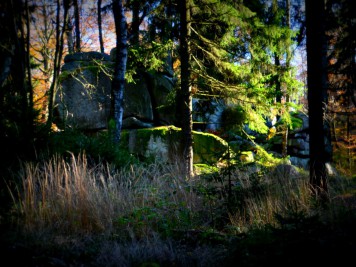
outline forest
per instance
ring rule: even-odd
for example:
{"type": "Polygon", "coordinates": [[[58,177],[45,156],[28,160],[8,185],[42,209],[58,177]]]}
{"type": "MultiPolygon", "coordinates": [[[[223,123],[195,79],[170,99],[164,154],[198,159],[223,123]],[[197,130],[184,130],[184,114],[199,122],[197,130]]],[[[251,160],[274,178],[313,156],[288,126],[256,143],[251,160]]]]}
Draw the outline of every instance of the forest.
{"type": "Polygon", "coordinates": [[[5,266],[228,266],[299,266],[307,264],[322,266],[342,266],[354,261],[356,248],[356,4],[353,0],[25,0],[2,0],[0,4],[0,179],[0,252],[5,266]]]}

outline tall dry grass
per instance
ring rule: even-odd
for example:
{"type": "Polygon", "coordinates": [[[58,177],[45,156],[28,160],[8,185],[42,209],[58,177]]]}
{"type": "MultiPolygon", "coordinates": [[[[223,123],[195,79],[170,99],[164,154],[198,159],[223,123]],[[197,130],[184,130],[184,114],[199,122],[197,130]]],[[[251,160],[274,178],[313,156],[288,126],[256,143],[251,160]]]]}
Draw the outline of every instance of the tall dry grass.
{"type": "MultiPolygon", "coordinates": [[[[155,206],[163,200],[172,207],[179,207],[183,206],[192,213],[197,212],[202,208],[202,204],[198,196],[189,189],[189,184],[179,176],[175,166],[156,163],[146,166],[132,166],[116,171],[108,165],[101,164],[94,166],[89,166],[85,155],[77,156],[72,155],[68,161],[60,157],[55,157],[47,162],[35,164],[26,162],[22,171],[22,190],[19,190],[19,201],[15,206],[24,219],[22,223],[27,231],[39,232],[52,230],[64,233],[90,233],[95,232],[112,234],[120,221],[120,227],[125,227],[125,220],[118,219],[128,217],[136,211],[155,206]]],[[[126,226],[128,227],[136,221],[127,221],[126,226]]],[[[162,207],[162,213],[166,207],[162,207]]]]}
{"type": "MultiPolygon", "coordinates": [[[[118,171],[105,164],[89,166],[85,155],[72,156],[66,160],[61,157],[55,157],[48,161],[36,164],[26,163],[23,168],[21,177],[23,187],[15,204],[16,209],[22,214],[20,224],[28,231],[37,233],[44,232],[55,232],[75,234],[86,233],[97,233],[109,235],[125,235],[137,238],[143,238],[157,232],[170,235],[175,231],[214,228],[216,219],[228,224],[226,228],[235,229],[239,232],[245,232],[252,228],[278,224],[275,214],[284,215],[292,212],[310,215],[319,212],[310,194],[307,173],[300,172],[296,175],[288,172],[266,172],[258,176],[254,173],[237,169],[229,174],[234,184],[231,199],[217,195],[200,189],[217,186],[198,175],[192,180],[185,180],[178,165],[154,163],[147,165],[131,165],[118,171]],[[223,217],[228,217],[228,223],[223,217]],[[231,209],[231,204],[236,206],[231,209]]],[[[340,179],[337,190],[344,190],[340,179]]],[[[334,188],[330,187],[330,194],[336,194],[334,188]]]]}
{"type": "MultiPolygon", "coordinates": [[[[223,245],[216,245],[213,240],[224,243],[220,238],[226,236],[226,240],[238,233],[247,233],[250,229],[262,228],[266,225],[278,226],[278,218],[292,214],[306,216],[321,212],[310,194],[307,173],[276,172],[272,170],[260,172],[255,168],[234,169],[229,172],[229,177],[233,185],[230,194],[226,188],[227,177],[221,172],[218,182],[200,174],[189,180],[184,179],[179,164],[172,165],[157,163],[142,165],[132,165],[118,170],[107,164],[89,165],[86,155],[77,156],[72,155],[68,158],[54,157],[50,160],[39,163],[24,163],[21,173],[22,186],[14,198],[14,209],[19,214],[17,224],[36,245],[51,253],[59,248],[67,254],[71,253],[75,259],[84,254],[88,255],[91,266],[139,266],[150,262],[180,266],[218,266],[226,255],[227,247],[223,245]]],[[[349,188],[341,178],[332,178],[329,189],[331,201],[349,188]]],[[[337,217],[337,207],[322,211],[327,218],[337,217]]]]}
{"type": "Polygon", "coordinates": [[[288,171],[276,171],[282,166],[278,166],[258,176],[248,171],[241,171],[237,170],[232,173],[232,178],[238,185],[239,191],[244,192],[242,200],[243,204],[241,208],[229,214],[231,225],[235,227],[239,232],[246,232],[251,229],[258,228],[268,225],[278,226],[278,221],[276,215],[287,215],[293,213],[301,213],[308,215],[314,214],[316,211],[310,191],[308,174],[301,170],[297,173],[288,171]]]}

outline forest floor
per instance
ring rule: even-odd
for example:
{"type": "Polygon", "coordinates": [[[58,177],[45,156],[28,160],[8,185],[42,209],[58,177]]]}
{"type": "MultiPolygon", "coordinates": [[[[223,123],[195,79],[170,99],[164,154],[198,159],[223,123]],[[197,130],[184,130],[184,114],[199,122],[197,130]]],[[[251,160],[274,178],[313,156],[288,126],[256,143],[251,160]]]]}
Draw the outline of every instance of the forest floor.
{"type": "Polygon", "coordinates": [[[93,239],[83,241],[81,246],[72,245],[44,247],[16,235],[17,231],[3,224],[1,226],[1,243],[0,250],[2,266],[42,267],[50,266],[155,266],[275,266],[349,266],[355,260],[356,250],[356,194],[342,196],[335,200],[346,207],[344,214],[331,224],[326,224],[318,217],[305,217],[299,213],[289,218],[281,218],[281,227],[267,227],[263,229],[257,229],[244,234],[233,236],[213,235],[209,238],[198,236],[198,231],[187,234],[181,239],[175,239],[169,243],[172,247],[170,251],[175,251],[176,255],[167,256],[167,241],[147,243],[140,249],[163,250],[160,258],[157,253],[152,259],[131,259],[130,261],[121,254],[114,256],[113,251],[118,250],[117,243],[111,241],[103,246],[114,246],[106,249],[109,255],[103,255],[103,249],[98,249],[101,245],[93,239]],[[205,261],[198,257],[206,257],[205,261]]]}

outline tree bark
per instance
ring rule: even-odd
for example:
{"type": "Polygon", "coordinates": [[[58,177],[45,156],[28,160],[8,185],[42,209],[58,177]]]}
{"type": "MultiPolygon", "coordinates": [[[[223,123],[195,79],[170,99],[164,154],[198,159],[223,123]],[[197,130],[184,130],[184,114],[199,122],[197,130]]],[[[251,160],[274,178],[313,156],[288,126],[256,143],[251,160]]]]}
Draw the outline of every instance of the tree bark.
{"type": "Polygon", "coordinates": [[[97,10],[98,16],[97,21],[98,19],[98,25],[99,39],[100,49],[101,53],[104,53],[104,45],[102,33],[102,27],[101,6],[102,0],[98,0],[97,3],[97,10]]]}
{"type": "Polygon", "coordinates": [[[64,42],[64,35],[66,31],[69,6],[69,1],[65,0],[63,3],[64,8],[63,21],[63,28],[61,32],[60,27],[60,9],[61,5],[59,0],[57,0],[56,31],[56,47],[54,63],[53,72],[53,77],[51,85],[48,94],[48,116],[46,125],[49,130],[52,125],[53,119],[53,115],[54,99],[58,86],[58,79],[60,70],[60,66],[62,58],[64,42]]]}
{"type": "Polygon", "coordinates": [[[122,126],[122,121],[124,109],[123,109],[125,78],[127,59],[128,54],[127,47],[127,23],[126,18],[124,12],[124,8],[121,0],[113,0],[113,9],[115,24],[117,40],[116,44],[117,48],[115,68],[115,71],[112,83],[112,101],[113,117],[115,124],[114,134],[113,138],[114,144],[118,144],[120,142],[120,138],[122,126]]]}
{"type": "Polygon", "coordinates": [[[29,17],[28,1],[14,0],[1,2],[0,7],[0,27],[2,35],[0,51],[1,66],[0,81],[0,118],[0,141],[3,151],[10,153],[14,152],[15,154],[19,152],[24,155],[33,155],[33,94],[30,82],[31,74],[29,60],[29,36],[30,32],[29,27],[30,22],[29,17]]]}
{"type": "Polygon", "coordinates": [[[325,15],[324,0],[306,0],[306,12],[307,56],[308,78],[307,76],[308,90],[309,127],[310,133],[310,184],[313,194],[318,198],[323,198],[327,197],[327,177],[325,164],[326,162],[325,139],[327,135],[324,131],[324,124],[323,126],[324,114],[323,109],[326,91],[326,49],[324,25],[325,15]]]}
{"type": "Polygon", "coordinates": [[[133,1],[132,6],[132,15],[131,34],[131,44],[134,45],[139,45],[139,34],[140,18],[139,14],[140,12],[140,5],[139,1],[133,1]]]}
{"type": "Polygon", "coordinates": [[[184,169],[186,177],[188,178],[192,177],[193,173],[193,154],[192,115],[192,102],[191,83],[190,74],[191,70],[190,63],[190,45],[189,45],[191,33],[190,26],[191,22],[190,5],[190,0],[185,0],[180,2],[180,15],[181,19],[180,32],[180,46],[181,68],[181,86],[180,91],[182,103],[181,109],[182,113],[182,133],[183,155],[184,169]]]}
{"type": "Polygon", "coordinates": [[[71,23],[68,19],[67,25],[67,29],[66,32],[67,40],[68,52],[69,54],[73,54],[74,52],[74,48],[73,43],[74,45],[72,30],[73,32],[73,28],[71,23]]]}
{"type": "MultiPolygon", "coordinates": [[[[288,144],[289,128],[288,126],[285,122],[283,126],[282,137],[282,149],[281,154],[282,152],[282,157],[285,158],[288,156],[288,144]]],[[[292,56],[290,44],[286,49],[286,68],[288,71],[288,76],[291,77],[290,64],[292,56]]],[[[286,0],[286,25],[290,30],[291,28],[290,13],[290,0],[286,0]]],[[[289,88],[288,87],[285,96],[285,103],[289,103],[290,99],[288,92],[288,89],[291,89],[289,88]]],[[[289,109],[287,105],[285,105],[286,109],[284,112],[289,112],[289,109]]],[[[291,37],[290,34],[288,34],[288,38],[290,41],[291,37]]]]}
{"type": "Polygon", "coordinates": [[[33,95],[32,76],[31,72],[30,55],[30,33],[31,35],[30,26],[30,16],[29,11],[28,0],[25,0],[26,29],[26,33],[25,58],[26,66],[27,78],[26,89],[28,96],[27,122],[28,127],[27,128],[28,134],[30,138],[33,136],[34,132],[34,124],[33,126],[34,118],[34,104],[33,100],[34,96],[33,95]]]}
{"type": "Polygon", "coordinates": [[[81,46],[80,29],[80,16],[79,11],[78,0],[73,0],[74,9],[75,23],[75,34],[76,38],[75,47],[76,52],[80,52],[81,50],[81,46]]]}
{"type": "MultiPolygon", "coordinates": [[[[286,101],[282,102],[283,98],[287,95],[282,91],[281,82],[281,71],[282,73],[280,57],[281,58],[283,53],[279,52],[275,52],[274,55],[275,67],[276,67],[275,88],[276,102],[280,104],[280,115],[277,115],[277,121],[282,117],[285,112],[289,112],[287,108],[286,101]]],[[[282,122],[281,126],[281,134],[282,138],[281,147],[281,153],[283,158],[287,157],[288,135],[288,126],[286,122],[282,122]]],[[[277,0],[272,1],[272,10],[274,18],[274,24],[279,27],[283,26],[282,25],[282,21],[278,18],[278,14],[277,13],[279,9],[277,0]]]]}

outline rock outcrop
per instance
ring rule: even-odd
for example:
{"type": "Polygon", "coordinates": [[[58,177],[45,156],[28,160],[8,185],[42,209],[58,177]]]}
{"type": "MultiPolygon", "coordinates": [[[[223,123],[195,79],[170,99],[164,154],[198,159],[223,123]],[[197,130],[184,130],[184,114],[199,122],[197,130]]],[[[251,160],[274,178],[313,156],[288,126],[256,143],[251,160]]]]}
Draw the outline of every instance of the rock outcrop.
{"type": "Polygon", "coordinates": [[[107,120],[109,116],[111,103],[110,99],[111,89],[111,83],[110,78],[104,70],[109,71],[112,67],[112,63],[109,56],[96,52],[89,52],[87,53],[79,53],[67,55],[64,60],[64,64],[61,70],[61,74],[59,79],[60,83],[60,88],[56,94],[55,103],[57,116],[55,122],[59,128],[63,128],[67,127],[83,129],[101,129],[107,127],[107,120]]]}
{"type": "MultiPolygon", "coordinates": [[[[87,130],[97,130],[107,128],[111,105],[111,75],[113,74],[114,64],[109,55],[96,52],[85,52],[81,53],[77,53],[66,56],[61,70],[60,81],[60,90],[57,92],[55,101],[56,109],[56,123],[58,127],[62,129],[66,127],[87,130]]],[[[125,88],[124,97],[124,107],[123,128],[141,128],[150,127],[158,125],[167,125],[173,123],[173,109],[167,110],[168,100],[168,96],[173,89],[175,83],[173,77],[168,72],[151,74],[151,73],[141,71],[135,76],[135,83],[127,83],[125,88]]]]}

